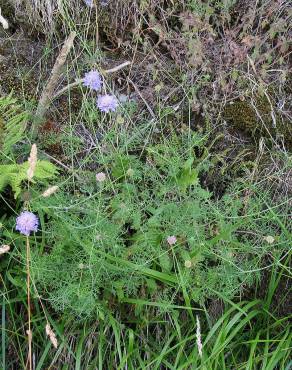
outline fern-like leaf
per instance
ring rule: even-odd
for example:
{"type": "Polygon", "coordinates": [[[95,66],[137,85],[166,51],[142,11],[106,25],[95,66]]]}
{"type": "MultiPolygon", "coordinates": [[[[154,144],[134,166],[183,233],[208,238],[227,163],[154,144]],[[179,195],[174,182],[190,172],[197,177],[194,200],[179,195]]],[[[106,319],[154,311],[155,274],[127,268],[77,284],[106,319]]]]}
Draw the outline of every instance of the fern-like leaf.
{"type": "Polygon", "coordinates": [[[4,97],[0,97],[0,154],[6,156],[12,153],[13,146],[24,138],[24,134],[29,116],[27,112],[23,111],[22,106],[16,103],[18,102],[10,95],[4,97]]]}
{"type": "MultiPolygon", "coordinates": [[[[0,165],[0,193],[6,186],[10,185],[16,199],[21,193],[21,183],[27,179],[27,171],[30,163],[26,162],[22,164],[0,165]]],[[[37,181],[46,180],[52,178],[57,174],[57,167],[51,163],[44,160],[42,160],[37,162],[36,170],[35,171],[33,180],[39,180],[37,181]]]]}

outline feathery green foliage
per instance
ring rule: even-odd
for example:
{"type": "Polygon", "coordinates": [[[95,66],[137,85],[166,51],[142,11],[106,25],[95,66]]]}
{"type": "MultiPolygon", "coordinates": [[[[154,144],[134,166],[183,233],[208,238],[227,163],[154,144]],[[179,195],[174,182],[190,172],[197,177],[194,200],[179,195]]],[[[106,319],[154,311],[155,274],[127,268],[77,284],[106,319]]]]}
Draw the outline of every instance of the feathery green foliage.
{"type": "Polygon", "coordinates": [[[11,154],[13,150],[13,146],[24,138],[25,134],[25,130],[29,115],[17,101],[11,94],[7,96],[0,97],[0,158],[5,157],[11,154]]]}
{"type": "Polygon", "coordinates": [[[212,166],[206,157],[196,156],[195,150],[204,144],[203,136],[195,134],[169,137],[169,141],[151,145],[143,155],[128,154],[121,148],[110,150],[99,159],[100,164],[107,173],[107,180],[98,184],[93,176],[83,187],[84,194],[74,197],[64,189],[47,199],[37,197],[31,201],[31,206],[48,219],[44,230],[48,247],[42,254],[36,246],[32,254],[32,273],[36,285],[56,311],[69,312],[81,318],[95,317],[108,311],[110,300],[112,309],[125,299],[139,298],[164,302],[165,306],[177,304],[181,295],[188,297],[189,302],[203,303],[220,293],[230,299],[240,294],[243,290],[259,281],[262,269],[269,264],[267,257],[280,261],[287,251],[289,241],[287,205],[272,203],[269,191],[257,185],[248,185],[239,181],[233,183],[220,200],[214,199],[209,191],[202,188],[197,177],[212,166]],[[167,244],[167,236],[175,235],[178,241],[173,245],[167,244]],[[275,240],[271,245],[266,240],[267,235],[273,235],[275,240]],[[279,216],[275,217],[274,208],[279,216]]]}
{"type": "MultiPolygon", "coordinates": [[[[28,116],[21,104],[10,96],[0,99],[0,244],[10,244],[10,252],[0,256],[1,312],[0,368],[27,368],[27,307],[25,238],[15,232],[15,217],[24,208],[35,212],[40,220],[39,231],[29,238],[31,248],[33,357],[36,369],[67,369],[256,370],[289,369],[291,365],[291,328],[285,304],[289,295],[291,233],[289,227],[290,157],[284,147],[289,141],[288,116],[289,85],[286,81],[289,69],[288,35],[289,5],[275,0],[253,3],[249,1],[133,1],[95,2],[92,8],[83,1],[17,1],[17,11],[32,15],[28,20],[55,42],[51,50],[40,41],[44,54],[35,60],[26,44],[16,48],[15,68],[1,67],[1,82],[10,77],[36,98],[56,52],[69,30],[78,33],[60,83],[61,97],[55,98],[36,144],[65,170],[60,173],[50,162],[39,160],[32,183],[27,181],[28,162],[22,163],[27,156],[30,132],[24,132],[28,116]],[[101,114],[96,108],[96,96],[72,82],[91,69],[99,69],[104,78],[103,93],[114,93],[122,103],[117,113],[101,114]],[[100,68],[119,64],[118,51],[133,61],[130,67],[110,75],[100,68]],[[45,325],[48,320],[60,344],[55,351],[45,333],[45,325]],[[59,190],[48,198],[41,195],[51,178],[59,190]],[[201,324],[202,356],[198,350],[198,318],[201,324]],[[95,174],[102,171],[106,176],[106,181],[98,181],[95,174]],[[267,103],[261,108],[258,92],[267,103]],[[168,236],[176,236],[172,246],[167,241],[168,236]],[[16,52],[20,49],[29,51],[18,57],[16,52]],[[35,76],[32,90],[28,80],[35,76]],[[258,142],[258,134],[267,137],[258,142]]],[[[16,45],[8,33],[7,44],[1,44],[1,54],[16,45]]],[[[39,53],[34,44],[34,56],[39,53]]]]}
{"type": "MultiPolygon", "coordinates": [[[[21,185],[23,181],[27,180],[27,171],[29,167],[29,162],[25,162],[22,164],[18,164],[0,165],[0,171],[1,175],[0,180],[0,193],[6,186],[10,186],[16,199],[21,193],[21,185]]],[[[56,166],[47,161],[41,160],[37,162],[36,169],[34,175],[34,181],[42,182],[42,180],[46,180],[51,179],[57,174],[57,170],[56,166]]]]}

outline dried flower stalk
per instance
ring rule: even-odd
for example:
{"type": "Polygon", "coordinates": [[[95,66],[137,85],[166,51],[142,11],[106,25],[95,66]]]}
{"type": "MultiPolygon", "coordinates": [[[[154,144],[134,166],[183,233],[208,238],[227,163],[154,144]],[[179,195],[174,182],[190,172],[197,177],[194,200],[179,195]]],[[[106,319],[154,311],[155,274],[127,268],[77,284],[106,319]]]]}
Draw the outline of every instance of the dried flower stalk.
{"type": "Polygon", "coordinates": [[[199,356],[202,357],[202,349],[203,347],[201,339],[201,328],[199,318],[200,317],[196,316],[197,329],[196,332],[196,340],[199,356]]]}
{"type": "Polygon", "coordinates": [[[10,246],[8,245],[1,245],[0,248],[0,255],[7,253],[10,249],[10,246]]]}
{"type": "Polygon", "coordinates": [[[29,168],[27,171],[28,180],[31,181],[34,175],[35,170],[37,162],[37,148],[36,144],[32,144],[30,155],[28,159],[29,164],[29,168]]]}
{"type": "Polygon", "coordinates": [[[55,334],[51,328],[49,323],[47,322],[46,326],[45,330],[46,328],[46,333],[49,338],[51,342],[55,349],[56,347],[56,350],[58,346],[58,342],[55,334]]]}
{"type": "Polygon", "coordinates": [[[42,193],[43,198],[44,197],[48,197],[55,193],[59,188],[59,187],[55,185],[55,186],[50,187],[42,193]]]}
{"type": "MultiPolygon", "coordinates": [[[[73,45],[74,40],[76,36],[76,32],[71,32],[67,39],[66,39],[53,67],[49,80],[43,91],[39,101],[38,106],[36,111],[36,115],[39,121],[38,124],[42,123],[45,114],[49,106],[53,96],[54,91],[58,83],[62,70],[64,64],[71,49],[73,45]]],[[[36,127],[34,127],[33,130],[34,131],[36,127]]],[[[37,132],[32,132],[35,134],[37,132]]]]}

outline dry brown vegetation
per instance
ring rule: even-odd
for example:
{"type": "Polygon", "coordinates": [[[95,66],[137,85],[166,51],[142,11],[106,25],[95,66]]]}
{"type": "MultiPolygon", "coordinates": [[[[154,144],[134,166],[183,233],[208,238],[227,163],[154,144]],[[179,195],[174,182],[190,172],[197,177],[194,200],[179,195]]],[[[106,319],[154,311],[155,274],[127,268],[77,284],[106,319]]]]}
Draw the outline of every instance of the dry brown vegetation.
{"type": "Polygon", "coordinates": [[[221,2],[215,1],[163,1],[159,0],[131,1],[124,0],[103,2],[95,1],[95,6],[90,10],[82,0],[73,0],[60,2],[55,0],[43,1],[10,0],[16,11],[11,23],[17,25],[21,24],[27,32],[27,19],[32,23],[36,31],[62,39],[62,34],[66,33],[68,28],[87,29],[89,37],[96,34],[96,41],[105,54],[104,63],[112,63],[116,60],[132,59],[132,66],[129,74],[120,73],[115,76],[116,82],[121,90],[128,94],[134,91],[142,101],[143,109],[147,101],[148,110],[153,110],[157,101],[157,94],[166,107],[187,109],[191,100],[191,109],[194,119],[201,115],[209,117],[218,124],[218,117],[250,135],[259,128],[261,135],[276,138],[278,134],[283,135],[289,143],[291,133],[289,129],[291,94],[289,80],[289,70],[291,30],[289,24],[291,13],[288,1],[267,1],[253,2],[246,0],[221,2]]]}
{"type": "MultiPolygon", "coordinates": [[[[131,67],[112,74],[111,81],[116,90],[138,103],[138,110],[132,124],[148,118],[161,122],[161,107],[163,111],[163,130],[175,129],[181,131],[188,127],[201,131],[213,131],[212,136],[219,138],[214,148],[217,155],[217,164],[223,177],[215,187],[223,187],[226,166],[236,172],[251,161],[255,161],[259,154],[259,139],[264,136],[267,151],[274,145],[280,151],[291,149],[291,52],[289,48],[291,11],[288,1],[271,0],[256,2],[246,0],[218,2],[193,0],[185,1],[165,1],[159,0],[131,1],[123,0],[102,2],[94,0],[94,6],[90,9],[83,0],[45,1],[10,0],[10,5],[2,6],[2,12],[9,20],[12,38],[4,37],[0,43],[2,58],[0,62],[0,81],[7,94],[12,89],[38,99],[48,77],[56,57],[52,52],[41,65],[41,76],[38,68],[31,68],[32,64],[38,65],[44,45],[43,36],[54,46],[57,53],[69,31],[75,31],[86,39],[91,48],[97,48],[102,56],[82,58],[85,48],[76,41],[72,72],[76,71],[75,63],[84,63],[93,67],[98,60],[102,68],[110,68],[127,60],[131,61],[131,67]],[[19,73],[28,77],[19,79],[19,73]],[[11,45],[15,51],[11,55],[11,45]]],[[[57,100],[47,121],[39,131],[46,139],[51,135],[59,135],[72,110],[78,111],[80,104],[80,94],[73,88],[69,107],[66,96],[62,96],[57,100]]],[[[62,153],[62,148],[57,140],[46,146],[53,155],[62,153]]],[[[78,131],[90,145],[91,140],[81,126],[78,131]]],[[[270,160],[268,155],[264,155],[263,173],[270,160]]],[[[73,74],[70,80],[64,79],[61,86],[65,87],[75,78],[73,74]]],[[[215,182],[214,175],[210,173],[205,183],[215,182]]],[[[284,181],[289,183],[290,172],[284,181]]]]}

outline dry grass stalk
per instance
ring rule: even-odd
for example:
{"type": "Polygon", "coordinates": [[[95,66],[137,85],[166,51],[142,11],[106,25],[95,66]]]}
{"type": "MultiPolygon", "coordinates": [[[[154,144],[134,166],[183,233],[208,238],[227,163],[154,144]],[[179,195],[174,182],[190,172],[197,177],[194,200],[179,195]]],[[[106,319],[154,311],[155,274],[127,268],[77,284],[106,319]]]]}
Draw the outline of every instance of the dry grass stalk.
{"type": "Polygon", "coordinates": [[[33,144],[31,148],[31,150],[30,155],[28,159],[29,165],[29,167],[27,171],[27,176],[29,181],[31,181],[34,175],[35,170],[37,162],[37,148],[36,144],[33,144]]]}
{"type": "Polygon", "coordinates": [[[53,68],[48,82],[44,89],[40,98],[36,112],[36,116],[37,116],[40,122],[41,122],[49,106],[53,96],[56,87],[62,72],[62,68],[73,45],[74,40],[76,36],[76,32],[71,32],[69,36],[65,41],[61,50],[57,58],[53,68]]]}
{"type": "Polygon", "coordinates": [[[0,22],[2,25],[4,29],[8,29],[9,27],[8,21],[2,16],[1,11],[1,6],[0,8],[0,22]]]}
{"type": "Polygon", "coordinates": [[[46,333],[54,347],[55,348],[57,349],[58,345],[58,342],[55,334],[51,328],[49,323],[47,322],[46,326],[45,330],[46,328],[46,333]]]}
{"type": "Polygon", "coordinates": [[[0,248],[0,255],[4,254],[8,252],[9,252],[10,248],[10,246],[8,245],[1,245],[0,248]]]}
{"type": "Polygon", "coordinates": [[[42,193],[43,198],[44,197],[48,197],[55,193],[59,188],[59,187],[55,185],[55,186],[50,187],[42,193]]]}

